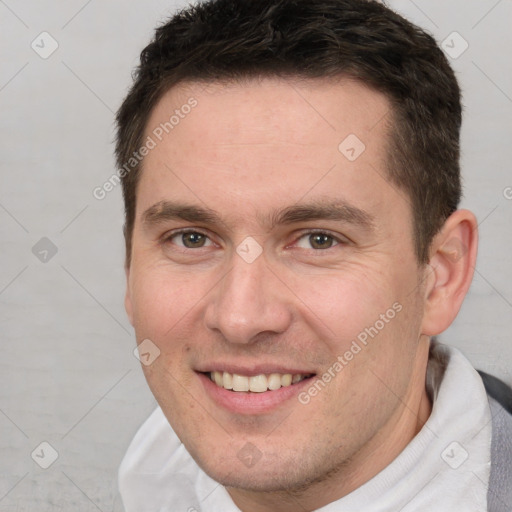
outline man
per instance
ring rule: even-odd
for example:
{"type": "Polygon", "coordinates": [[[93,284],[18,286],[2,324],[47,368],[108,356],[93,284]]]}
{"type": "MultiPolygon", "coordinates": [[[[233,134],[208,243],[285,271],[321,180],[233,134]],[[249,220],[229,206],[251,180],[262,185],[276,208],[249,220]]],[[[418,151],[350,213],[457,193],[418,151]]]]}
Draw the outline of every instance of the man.
{"type": "MultiPolygon", "coordinates": [[[[434,338],[452,323],[470,286],[477,252],[477,222],[472,212],[457,209],[460,197],[459,157],[460,93],[454,74],[434,39],[378,2],[355,0],[214,0],[183,10],[158,29],[152,43],[143,50],[133,86],[118,113],[117,161],[123,181],[126,221],[126,310],[134,327],[145,377],[160,406],[137,433],[120,468],[120,488],[127,512],[172,511],[454,511],[504,511],[512,508],[510,459],[512,416],[486,392],[482,379],[460,352],[437,343],[434,338]]],[[[508,388],[494,394],[505,402],[508,388]]],[[[490,388],[501,383],[488,377],[490,388]]]]}

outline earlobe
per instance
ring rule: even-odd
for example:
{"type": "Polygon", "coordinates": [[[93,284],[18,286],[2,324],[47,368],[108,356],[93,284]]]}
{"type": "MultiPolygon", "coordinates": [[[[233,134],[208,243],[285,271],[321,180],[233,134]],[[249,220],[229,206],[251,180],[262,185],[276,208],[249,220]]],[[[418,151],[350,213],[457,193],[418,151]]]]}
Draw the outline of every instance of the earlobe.
{"type": "Polygon", "coordinates": [[[441,230],[434,239],[431,246],[431,255],[427,271],[431,274],[427,279],[427,285],[425,291],[425,307],[421,333],[430,336],[436,335],[448,328],[458,313],[472,281],[476,260],[478,236],[477,231],[477,222],[473,213],[467,210],[457,210],[446,221],[441,230]]]}

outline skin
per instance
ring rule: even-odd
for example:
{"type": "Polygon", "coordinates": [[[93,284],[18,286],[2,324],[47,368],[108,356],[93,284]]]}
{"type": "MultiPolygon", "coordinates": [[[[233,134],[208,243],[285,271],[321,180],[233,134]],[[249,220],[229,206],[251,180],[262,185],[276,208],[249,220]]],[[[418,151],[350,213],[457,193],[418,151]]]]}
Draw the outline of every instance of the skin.
{"type": "Polygon", "coordinates": [[[146,136],[192,96],[199,103],[145,158],[138,190],[131,263],[127,270],[126,309],[139,343],[148,337],[162,352],[144,371],[147,381],[170,424],[201,468],[225,487],[243,512],[314,510],[351,492],[381,471],[404,449],[428,418],[432,407],[424,386],[430,336],[445,330],[457,314],[471,280],[476,254],[476,220],[468,210],[455,211],[433,241],[429,265],[418,265],[413,246],[411,205],[405,193],[387,180],[385,166],[390,106],[385,96],[355,81],[262,79],[228,84],[181,84],[164,95],[149,118],[146,136]],[[221,360],[251,368],[259,364],[277,364],[321,375],[348,349],[361,331],[372,325],[396,302],[403,308],[306,406],[293,397],[267,413],[241,414],[220,407],[206,392],[196,371],[221,360]],[[301,203],[342,201],[364,211],[372,221],[371,227],[345,220],[307,218],[291,223],[270,225],[271,213],[301,203]],[[165,200],[216,211],[219,222],[195,222],[169,218],[145,223],[143,213],[165,200]],[[349,134],[355,134],[367,147],[352,163],[337,148],[349,134]],[[250,235],[264,250],[256,260],[248,264],[235,250],[250,235]],[[250,442],[261,458],[249,468],[236,454],[250,442]],[[203,247],[190,246],[190,238],[172,234],[183,227],[204,234],[203,247]],[[306,231],[312,229],[328,232],[319,247],[306,231]]]}

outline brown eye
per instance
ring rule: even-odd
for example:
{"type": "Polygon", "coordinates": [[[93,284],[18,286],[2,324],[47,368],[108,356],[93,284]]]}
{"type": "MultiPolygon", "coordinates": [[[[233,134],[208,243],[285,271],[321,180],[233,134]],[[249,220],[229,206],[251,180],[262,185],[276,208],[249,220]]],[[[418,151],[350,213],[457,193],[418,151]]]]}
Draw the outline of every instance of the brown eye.
{"type": "Polygon", "coordinates": [[[310,235],[309,236],[309,242],[314,249],[327,249],[333,246],[334,241],[332,236],[322,233],[315,233],[310,235]]]}
{"type": "Polygon", "coordinates": [[[194,232],[185,233],[181,234],[181,237],[183,245],[188,248],[192,248],[203,247],[206,241],[206,236],[200,233],[194,232]]]}
{"type": "Polygon", "coordinates": [[[340,243],[335,237],[327,233],[323,232],[310,232],[302,235],[297,243],[297,246],[306,249],[324,250],[332,248],[340,243]]]}
{"type": "Polygon", "coordinates": [[[189,249],[201,248],[212,244],[208,237],[204,234],[199,232],[193,231],[183,231],[174,234],[168,237],[167,241],[175,245],[189,249]]]}

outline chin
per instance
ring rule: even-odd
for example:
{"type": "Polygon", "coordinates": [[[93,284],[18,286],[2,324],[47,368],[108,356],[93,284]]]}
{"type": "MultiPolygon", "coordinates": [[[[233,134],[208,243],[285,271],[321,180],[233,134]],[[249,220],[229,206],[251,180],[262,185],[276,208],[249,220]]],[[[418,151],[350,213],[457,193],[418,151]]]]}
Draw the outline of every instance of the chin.
{"type": "Polygon", "coordinates": [[[277,469],[273,471],[266,469],[255,470],[254,468],[249,468],[244,471],[222,472],[215,470],[207,474],[213,479],[227,488],[233,488],[246,491],[259,492],[276,492],[293,489],[298,486],[302,487],[303,481],[296,482],[295,479],[284,473],[286,470],[277,469]]]}
{"type": "Polygon", "coordinates": [[[300,491],[312,484],[323,480],[325,473],[325,465],[320,463],[318,468],[310,468],[298,454],[294,454],[298,459],[291,458],[286,459],[278,454],[271,455],[265,454],[249,468],[237,458],[211,458],[211,451],[209,457],[198,457],[194,455],[194,459],[207,475],[225,487],[256,492],[300,491]]]}

